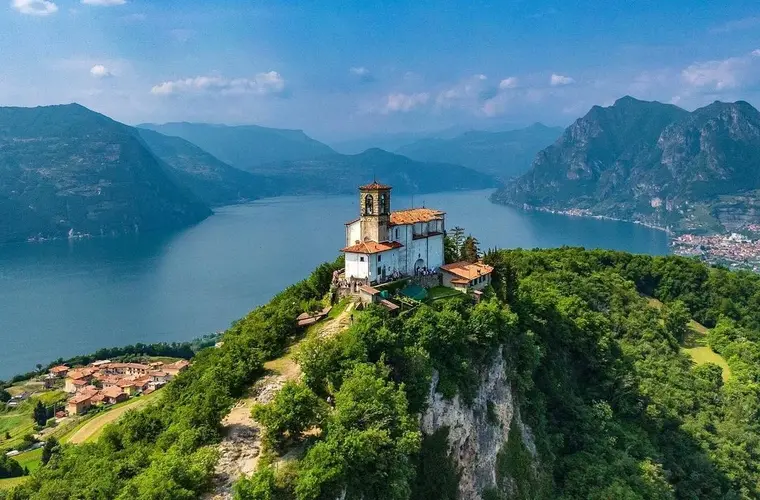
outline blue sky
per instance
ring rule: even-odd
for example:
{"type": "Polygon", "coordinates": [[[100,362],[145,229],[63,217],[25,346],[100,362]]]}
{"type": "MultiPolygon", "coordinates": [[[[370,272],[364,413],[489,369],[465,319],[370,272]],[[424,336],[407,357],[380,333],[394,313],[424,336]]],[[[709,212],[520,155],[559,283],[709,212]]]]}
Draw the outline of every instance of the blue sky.
{"type": "Polygon", "coordinates": [[[567,125],[595,104],[608,105],[621,95],[672,102],[691,110],[716,100],[745,100],[760,107],[760,4],[756,1],[695,2],[691,0],[581,1],[378,1],[96,0],[1,0],[6,6],[0,8],[0,105],[32,105],[78,102],[126,123],[180,121],[257,124],[301,129],[318,138],[328,140],[402,131],[436,130],[454,126],[478,128],[517,126],[539,121],[554,125],[567,125]]]}

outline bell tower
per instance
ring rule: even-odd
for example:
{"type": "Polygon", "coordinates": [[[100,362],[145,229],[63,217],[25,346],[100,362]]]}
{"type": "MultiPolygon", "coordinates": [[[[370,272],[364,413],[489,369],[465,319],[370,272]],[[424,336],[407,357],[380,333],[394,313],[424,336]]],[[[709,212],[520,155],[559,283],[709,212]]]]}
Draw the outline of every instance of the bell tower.
{"type": "Polygon", "coordinates": [[[383,185],[374,181],[370,184],[359,187],[360,196],[359,204],[360,208],[360,217],[361,231],[364,241],[369,241],[383,242],[389,240],[389,227],[391,208],[391,186],[383,185]]]}

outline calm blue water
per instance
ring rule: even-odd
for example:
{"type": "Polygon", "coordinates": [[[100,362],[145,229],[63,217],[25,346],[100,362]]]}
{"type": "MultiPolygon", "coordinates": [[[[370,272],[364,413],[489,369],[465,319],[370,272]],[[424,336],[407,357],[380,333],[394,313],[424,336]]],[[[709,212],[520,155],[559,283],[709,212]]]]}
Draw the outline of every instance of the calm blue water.
{"type": "MultiPolygon", "coordinates": [[[[343,223],[357,216],[356,196],[338,197],[293,197],[264,200],[246,205],[225,207],[199,225],[174,234],[25,244],[0,247],[0,379],[55,359],[91,352],[98,348],[142,342],[185,340],[222,329],[293,282],[305,277],[318,263],[335,258],[346,237],[343,223]]],[[[461,226],[478,238],[483,247],[553,247],[565,245],[619,249],[639,253],[662,254],[669,252],[665,233],[633,224],[524,212],[490,203],[487,198],[491,191],[431,194],[416,198],[414,203],[447,211],[447,227],[461,226]]],[[[392,205],[397,209],[412,206],[409,198],[395,197],[392,205]]]]}

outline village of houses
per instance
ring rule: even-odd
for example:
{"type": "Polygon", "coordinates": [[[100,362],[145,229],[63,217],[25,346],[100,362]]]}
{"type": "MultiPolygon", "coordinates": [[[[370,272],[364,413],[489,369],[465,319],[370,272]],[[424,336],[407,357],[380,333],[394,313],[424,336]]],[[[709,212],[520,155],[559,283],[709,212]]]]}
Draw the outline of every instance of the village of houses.
{"type": "Polygon", "coordinates": [[[147,395],[163,386],[187,367],[190,363],[184,359],[168,364],[161,361],[155,361],[148,364],[112,362],[108,360],[101,360],[84,367],[71,368],[65,365],[56,366],[50,369],[48,376],[44,379],[47,386],[52,387],[57,380],[64,379],[64,391],[70,395],[66,405],[66,415],[81,415],[94,406],[117,404],[139,394],[147,395]]]}

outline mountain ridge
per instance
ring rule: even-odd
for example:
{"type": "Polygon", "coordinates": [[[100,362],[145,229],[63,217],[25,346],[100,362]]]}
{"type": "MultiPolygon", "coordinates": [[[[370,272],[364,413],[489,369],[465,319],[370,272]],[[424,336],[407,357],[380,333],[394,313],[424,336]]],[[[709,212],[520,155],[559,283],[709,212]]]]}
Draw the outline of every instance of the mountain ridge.
{"type": "Polygon", "coordinates": [[[419,140],[396,149],[395,152],[420,161],[442,161],[459,164],[504,180],[526,172],[529,168],[532,160],[539,151],[553,143],[560,135],[563,130],[559,127],[548,127],[538,122],[525,128],[505,131],[492,131],[470,130],[451,138],[432,137],[419,140]]]}
{"type": "Polygon", "coordinates": [[[596,106],[566,129],[558,141],[536,155],[531,170],[494,194],[493,201],[514,205],[560,211],[576,209],[587,213],[643,222],[672,229],[677,232],[720,232],[737,230],[757,220],[760,213],[753,192],[760,187],[760,113],[746,102],[724,103],[718,101],[689,113],[674,105],[643,101],[627,96],[606,107],[596,106]]]}
{"type": "Polygon", "coordinates": [[[256,125],[240,125],[234,126],[215,124],[184,122],[170,122],[161,125],[148,123],[139,124],[136,128],[149,129],[170,136],[180,137],[192,143],[233,167],[255,173],[257,166],[278,161],[296,161],[336,153],[332,148],[306,135],[302,130],[269,128],[256,125]]]}

